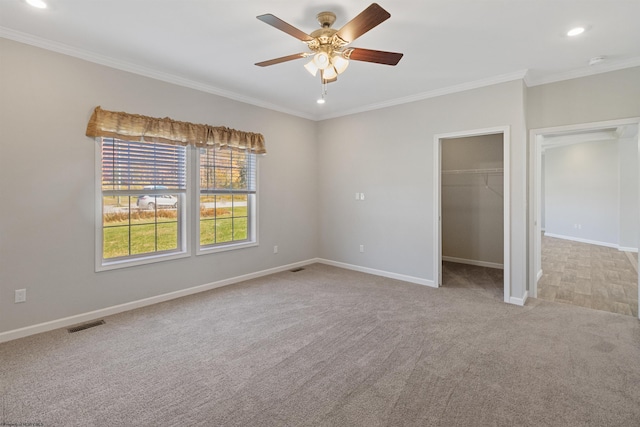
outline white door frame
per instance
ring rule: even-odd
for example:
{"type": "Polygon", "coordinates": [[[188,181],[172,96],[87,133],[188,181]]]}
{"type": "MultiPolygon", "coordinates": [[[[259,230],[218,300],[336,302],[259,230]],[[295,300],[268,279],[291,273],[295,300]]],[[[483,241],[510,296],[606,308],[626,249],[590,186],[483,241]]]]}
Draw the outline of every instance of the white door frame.
{"type": "Polygon", "coordinates": [[[504,269],[504,301],[509,303],[511,298],[510,277],[510,233],[511,227],[510,204],[510,126],[504,126],[434,135],[434,163],[433,167],[434,173],[434,253],[434,281],[436,286],[442,286],[442,242],[441,203],[441,143],[443,139],[459,138],[497,134],[503,134],[503,177],[504,199],[503,203],[504,227],[503,261],[504,269]]]}
{"type": "MultiPolygon", "coordinates": [[[[640,117],[598,122],[534,129],[530,130],[529,139],[529,170],[530,174],[529,199],[529,222],[528,226],[529,232],[529,295],[537,299],[537,283],[542,275],[541,258],[541,170],[542,142],[544,134],[579,131],[585,131],[625,125],[637,125],[640,129],[640,117]]],[[[638,157],[640,163],[640,132],[638,132],[638,157]]],[[[638,291],[640,299],[640,285],[638,291]]]]}

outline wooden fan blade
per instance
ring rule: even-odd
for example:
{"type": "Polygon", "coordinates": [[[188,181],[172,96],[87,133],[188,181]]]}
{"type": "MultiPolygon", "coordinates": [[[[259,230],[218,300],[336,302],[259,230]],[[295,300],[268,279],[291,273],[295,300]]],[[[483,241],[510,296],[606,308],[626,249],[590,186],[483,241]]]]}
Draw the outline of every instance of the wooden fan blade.
{"type": "Polygon", "coordinates": [[[372,3],[371,5],[341,28],[335,35],[347,43],[350,43],[362,35],[386,20],[391,16],[389,13],[376,3],[372,3]]]}
{"type": "Polygon", "coordinates": [[[403,53],[389,52],[358,48],[352,48],[348,50],[347,58],[352,60],[376,63],[395,66],[403,56],[403,53]]]}
{"type": "Polygon", "coordinates": [[[257,63],[255,65],[263,67],[277,64],[306,57],[309,56],[309,53],[297,53],[299,54],[295,54],[286,56],[265,61],[257,63]]]}
{"type": "Polygon", "coordinates": [[[282,20],[271,14],[266,14],[257,16],[257,20],[258,19],[298,39],[304,42],[309,42],[315,40],[311,36],[296,28],[282,20]]]}

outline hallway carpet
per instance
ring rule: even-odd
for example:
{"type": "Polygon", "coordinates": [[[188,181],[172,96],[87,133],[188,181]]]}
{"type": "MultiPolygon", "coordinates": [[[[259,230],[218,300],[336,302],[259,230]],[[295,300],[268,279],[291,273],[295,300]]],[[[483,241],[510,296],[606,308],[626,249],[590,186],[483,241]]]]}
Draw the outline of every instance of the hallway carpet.
{"type": "Polygon", "coordinates": [[[637,254],[628,254],[617,249],[608,247],[543,236],[542,241],[542,266],[543,274],[538,283],[538,298],[638,317],[638,287],[637,254]]]}

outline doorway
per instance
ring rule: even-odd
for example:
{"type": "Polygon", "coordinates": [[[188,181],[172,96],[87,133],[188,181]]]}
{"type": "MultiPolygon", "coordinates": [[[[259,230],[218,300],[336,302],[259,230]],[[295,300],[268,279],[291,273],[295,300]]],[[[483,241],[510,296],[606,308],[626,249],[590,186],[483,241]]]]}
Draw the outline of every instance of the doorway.
{"type": "Polygon", "coordinates": [[[443,262],[463,263],[474,268],[502,268],[502,291],[500,298],[506,302],[511,302],[510,285],[510,221],[509,208],[510,204],[509,181],[509,127],[496,127],[487,129],[436,135],[434,139],[434,192],[435,196],[434,211],[434,271],[438,287],[443,286],[443,262]],[[450,204],[454,197],[467,204],[456,213],[450,211],[443,229],[443,208],[450,204]],[[461,156],[456,156],[455,152],[442,154],[445,144],[476,149],[476,155],[460,152],[461,156]],[[485,146],[488,151],[493,151],[494,155],[489,157],[482,149],[482,142],[494,139],[499,142],[498,150],[485,146]],[[475,224],[465,223],[465,227],[458,227],[450,222],[455,220],[471,219],[475,224]],[[459,244],[466,236],[468,241],[475,240],[475,247],[462,248],[459,244]],[[500,215],[499,230],[495,231],[496,223],[490,217],[500,215]],[[443,238],[451,234],[457,234],[445,242],[443,253],[443,238]],[[489,205],[493,205],[494,212],[488,212],[485,208],[489,205]],[[486,232],[493,233],[493,240],[487,239],[486,232]],[[476,194],[466,199],[458,196],[476,194]],[[488,230],[483,226],[492,223],[488,230]]]}
{"type": "Polygon", "coordinates": [[[608,311],[637,315],[637,298],[640,294],[637,254],[640,226],[638,202],[640,198],[640,181],[638,173],[640,137],[638,133],[639,118],[531,130],[530,135],[529,290],[531,297],[547,299],[608,311]],[[632,304],[630,310],[622,306],[632,304]],[[556,298],[555,292],[563,293],[556,298]],[[546,257],[543,263],[543,248],[546,257]],[[566,257],[573,258],[565,263],[566,257]],[[568,277],[575,273],[577,277],[568,277]]]}

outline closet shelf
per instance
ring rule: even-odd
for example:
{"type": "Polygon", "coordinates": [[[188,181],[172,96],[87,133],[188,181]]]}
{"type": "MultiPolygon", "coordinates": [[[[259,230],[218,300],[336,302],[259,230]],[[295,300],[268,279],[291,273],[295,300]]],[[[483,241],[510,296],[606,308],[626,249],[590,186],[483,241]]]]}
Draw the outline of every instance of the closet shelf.
{"type": "Polygon", "coordinates": [[[503,173],[503,168],[488,168],[484,169],[473,169],[451,170],[441,170],[442,174],[499,174],[503,173]]]}

